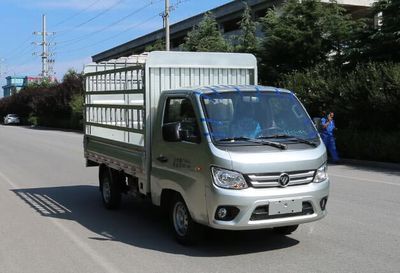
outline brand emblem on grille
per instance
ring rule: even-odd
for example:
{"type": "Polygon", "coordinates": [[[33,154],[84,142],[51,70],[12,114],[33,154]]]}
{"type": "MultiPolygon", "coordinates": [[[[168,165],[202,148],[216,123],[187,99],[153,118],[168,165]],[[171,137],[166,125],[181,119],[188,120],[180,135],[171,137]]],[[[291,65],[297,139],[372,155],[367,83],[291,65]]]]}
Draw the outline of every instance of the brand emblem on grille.
{"type": "Polygon", "coordinates": [[[290,178],[288,174],[284,173],[282,173],[279,178],[279,183],[282,187],[286,187],[288,184],[290,180],[290,178]]]}

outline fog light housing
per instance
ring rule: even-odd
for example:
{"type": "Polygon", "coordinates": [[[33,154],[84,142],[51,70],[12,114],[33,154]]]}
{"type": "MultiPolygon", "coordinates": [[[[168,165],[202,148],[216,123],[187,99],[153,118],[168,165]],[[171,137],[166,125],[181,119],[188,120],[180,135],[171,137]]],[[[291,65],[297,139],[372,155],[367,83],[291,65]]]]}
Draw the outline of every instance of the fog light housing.
{"type": "Polygon", "coordinates": [[[321,211],[322,210],[324,211],[326,208],[328,198],[327,196],[323,198],[322,198],[320,202],[321,211]]]}
{"type": "Polygon", "coordinates": [[[217,212],[217,218],[219,219],[223,219],[227,216],[228,212],[226,209],[227,208],[222,207],[218,209],[217,212]]]}
{"type": "Polygon", "coordinates": [[[216,210],[215,214],[215,218],[216,220],[225,221],[230,221],[234,219],[238,214],[240,210],[237,208],[233,206],[219,206],[216,210]]]}

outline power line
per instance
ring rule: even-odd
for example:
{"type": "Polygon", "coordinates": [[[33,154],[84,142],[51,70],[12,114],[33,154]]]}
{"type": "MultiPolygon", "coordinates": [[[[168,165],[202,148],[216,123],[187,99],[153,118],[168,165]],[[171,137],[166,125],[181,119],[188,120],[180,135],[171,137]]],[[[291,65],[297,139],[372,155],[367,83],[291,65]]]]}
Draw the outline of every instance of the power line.
{"type": "MultiPolygon", "coordinates": [[[[123,2],[125,0],[119,0],[119,1],[110,6],[93,17],[69,29],[61,31],[58,31],[58,33],[61,33],[62,36],[65,32],[67,32],[72,29],[72,30],[76,30],[76,29],[81,27],[81,26],[85,25],[90,22],[94,20],[108,12],[123,2]]],[[[59,36],[61,35],[57,35],[59,36]]]]}
{"type": "Polygon", "coordinates": [[[18,70],[16,69],[19,67],[25,65],[30,61],[36,59],[36,57],[32,55],[29,55],[28,58],[23,59],[23,61],[22,61],[17,64],[12,65],[7,67],[7,72],[13,71],[15,75],[17,70],[18,72],[21,73],[30,69],[30,68],[28,69],[26,68],[22,70],[18,70]]]}
{"type": "Polygon", "coordinates": [[[74,27],[75,28],[77,28],[86,24],[94,20],[102,15],[106,13],[123,2],[125,0],[119,0],[119,1],[115,3],[103,11],[101,12],[97,15],[82,23],[81,23],[74,27]]]}
{"type": "MultiPolygon", "coordinates": [[[[121,18],[106,26],[98,30],[87,35],[74,38],[69,40],[63,41],[64,44],[60,48],[68,47],[88,38],[98,33],[100,33],[120,23],[130,17],[138,13],[153,4],[160,2],[165,0],[160,0],[156,1],[153,1],[129,13],[121,18]]],[[[64,50],[58,51],[58,46],[53,48],[54,52],[56,50],[61,54],[66,54],[79,51],[97,46],[105,42],[113,39],[126,33],[127,32],[151,21],[161,14],[157,14],[150,17],[115,34],[99,41],[77,48],[73,48],[69,50],[64,50]]],[[[115,3],[93,17],[75,26],[74,28],[78,28],[96,19],[112,9],[123,2],[125,0],[120,0],[115,3]]],[[[176,0],[176,2],[169,7],[169,11],[173,11],[181,4],[191,0],[176,0]]],[[[57,25],[60,25],[83,13],[85,11],[81,11],[57,23],[57,25]]],[[[23,47],[23,43],[26,43],[29,39],[29,37],[16,49],[22,52],[26,51],[30,47],[23,47]]],[[[25,61],[23,61],[19,64],[13,66],[14,70],[19,66],[27,64],[30,59],[25,61]]],[[[96,0],[87,6],[84,10],[87,10],[101,0],[96,0]]],[[[22,70],[23,72],[32,68],[28,67],[22,70]]],[[[50,37],[49,42],[51,42],[55,37],[50,37]]],[[[19,74],[22,71],[19,69],[19,74]]],[[[30,58],[34,58],[31,55],[30,58]]]]}
{"type": "Polygon", "coordinates": [[[28,52],[31,52],[32,44],[33,43],[31,43],[27,44],[24,48],[22,48],[18,51],[17,51],[13,54],[6,57],[6,59],[10,59],[9,60],[13,59],[17,59],[21,57],[28,52]]]}
{"type": "Polygon", "coordinates": [[[53,28],[59,26],[68,21],[78,16],[88,10],[92,7],[99,2],[103,1],[101,0],[95,0],[83,9],[76,13],[62,20],[54,25],[53,28]]]}
{"type": "Polygon", "coordinates": [[[62,51],[59,53],[64,54],[79,51],[95,46],[106,41],[108,41],[117,37],[123,34],[132,29],[142,25],[160,16],[159,15],[159,14],[155,15],[154,15],[141,22],[130,27],[120,32],[105,39],[98,41],[95,43],[89,44],[89,45],[78,48],[73,49],[66,51],[62,51]]]}
{"type": "MultiPolygon", "coordinates": [[[[21,53],[19,56],[19,58],[23,57],[22,58],[18,63],[13,65],[9,65],[9,62],[10,58],[5,58],[6,63],[5,64],[5,70],[4,68],[5,73],[9,73],[12,70],[15,74],[15,69],[13,68],[17,68],[19,66],[26,64],[27,61],[33,58],[35,58],[32,54],[26,55],[21,53]]],[[[25,49],[29,49],[24,53],[31,52],[33,49],[34,51],[35,46],[33,44],[29,44],[27,48],[25,49]]],[[[13,62],[15,62],[16,58],[15,59],[14,57],[13,62]]]]}
{"type": "MultiPolygon", "coordinates": [[[[118,33],[109,37],[96,42],[82,47],[76,48],[69,50],[61,51],[58,53],[65,54],[70,53],[86,49],[104,42],[108,41],[126,33],[126,32],[138,27],[139,26],[144,24],[158,17],[163,15],[163,11],[162,13],[158,13],[157,15],[154,15],[139,23],[129,27],[118,33]]],[[[172,5],[170,5],[170,11],[173,11],[177,9],[181,4],[191,1],[189,0],[178,0],[172,5]]],[[[160,2],[164,0],[160,0],[156,2],[160,2]]],[[[69,45],[67,45],[63,46],[67,46],[69,45]]],[[[63,47],[59,47],[62,48],[64,48],[63,47]]]]}
{"type": "MultiPolygon", "coordinates": [[[[102,32],[116,25],[130,17],[136,14],[150,6],[154,4],[154,3],[152,0],[151,2],[139,8],[134,10],[128,14],[114,22],[98,30],[88,34],[73,38],[68,40],[60,41],[59,44],[70,44],[75,42],[76,41],[81,41],[91,37],[92,36],[102,32]]],[[[163,0],[161,0],[156,1],[159,2],[163,0]]]]}
{"type": "MultiPolygon", "coordinates": [[[[28,37],[15,48],[14,48],[7,52],[6,53],[5,55],[9,55],[13,56],[20,52],[21,51],[25,50],[27,46],[31,45],[30,44],[26,45],[27,41],[28,43],[30,39],[31,41],[32,36],[30,34],[28,37]],[[25,44],[25,48],[24,46],[25,44]]],[[[8,58],[10,58],[9,56],[8,58]]]]}

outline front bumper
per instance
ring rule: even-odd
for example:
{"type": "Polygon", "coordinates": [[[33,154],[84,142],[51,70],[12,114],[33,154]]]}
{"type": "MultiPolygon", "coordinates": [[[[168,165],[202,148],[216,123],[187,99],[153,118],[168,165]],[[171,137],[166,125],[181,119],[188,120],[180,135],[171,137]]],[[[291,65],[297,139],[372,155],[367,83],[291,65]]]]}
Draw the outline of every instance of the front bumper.
{"type": "Polygon", "coordinates": [[[231,190],[219,188],[213,184],[207,191],[206,195],[208,208],[209,226],[217,229],[236,230],[246,230],[268,228],[301,224],[318,220],[322,218],[326,215],[326,210],[322,210],[320,204],[321,200],[329,195],[329,178],[323,182],[319,183],[311,183],[304,185],[285,187],[287,188],[250,188],[242,190],[231,190]],[[261,219],[255,220],[254,214],[255,210],[261,207],[267,207],[272,201],[285,200],[294,199],[301,200],[302,204],[312,205],[312,212],[305,215],[289,215],[282,217],[266,217],[270,219],[261,219]],[[216,209],[221,206],[232,206],[236,207],[240,210],[237,216],[232,221],[223,221],[215,219],[216,209]]]}

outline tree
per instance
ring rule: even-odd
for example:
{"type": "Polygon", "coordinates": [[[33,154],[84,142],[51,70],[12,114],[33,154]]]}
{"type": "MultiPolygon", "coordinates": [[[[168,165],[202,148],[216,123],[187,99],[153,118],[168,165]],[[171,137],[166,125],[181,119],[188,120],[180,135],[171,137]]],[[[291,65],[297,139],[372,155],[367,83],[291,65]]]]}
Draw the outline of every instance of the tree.
{"type": "Polygon", "coordinates": [[[251,10],[247,3],[245,2],[244,1],[245,9],[243,13],[241,21],[239,23],[241,34],[239,37],[239,44],[235,47],[235,51],[239,52],[254,53],[257,51],[258,45],[258,41],[256,35],[256,23],[253,19],[251,14],[251,10]]]}
{"type": "Polygon", "coordinates": [[[146,52],[157,51],[164,51],[166,48],[165,43],[163,39],[158,39],[157,41],[150,45],[146,46],[145,50],[146,52]]]}
{"type": "Polygon", "coordinates": [[[375,14],[381,17],[381,24],[372,30],[370,36],[369,49],[366,53],[370,60],[381,61],[391,61],[400,62],[400,0],[380,0],[375,4],[373,9],[375,14]]]}
{"type": "Polygon", "coordinates": [[[262,73],[260,78],[265,81],[275,83],[280,77],[283,74],[302,69],[312,67],[319,63],[324,62],[330,59],[338,60],[343,63],[343,55],[344,49],[348,47],[349,39],[354,31],[355,23],[349,16],[345,15],[345,11],[338,6],[336,2],[326,3],[322,3],[317,0],[289,0],[284,4],[277,8],[270,10],[262,20],[262,27],[265,34],[262,44],[260,53],[262,60],[261,69],[262,73]]]}
{"type": "Polygon", "coordinates": [[[77,129],[82,129],[83,122],[84,104],[84,96],[80,94],[76,94],[74,95],[73,95],[69,104],[69,105],[71,109],[71,127],[73,127],[77,129]]]}
{"type": "Polygon", "coordinates": [[[218,28],[218,24],[216,20],[209,11],[204,16],[203,20],[188,33],[185,39],[185,43],[181,45],[181,49],[185,51],[192,51],[215,52],[225,52],[229,51],[229,46],[227,42],[226,42],[218,28]]]}
{"type": "Polygon", "coordinates": [[[45,78],[41,78],[40,81],[36,81],[28,83],[28,85],[23,89],[28,88],[49,88],[53,86],[57,85],[57,83],[56,81],[52,81],[49,77],[43,77],[45,78]]]}
{"type": "Polygon", "coordinates": [[[345,9],[338,5],[336,1],[333,1],[329,4],[321,4],[325,6],[325,13],[326,13],[322,19],[323,29],[323,37],[326,41],[329,47],[330,59],[334,61],[336,65],[340,66],[349,61],[350,56],[352,52],[355,43],[359,38],[357,34],[366,27],[366,23],[364,19],[354,20],[351,14],[347,13],[345,9]]]}

